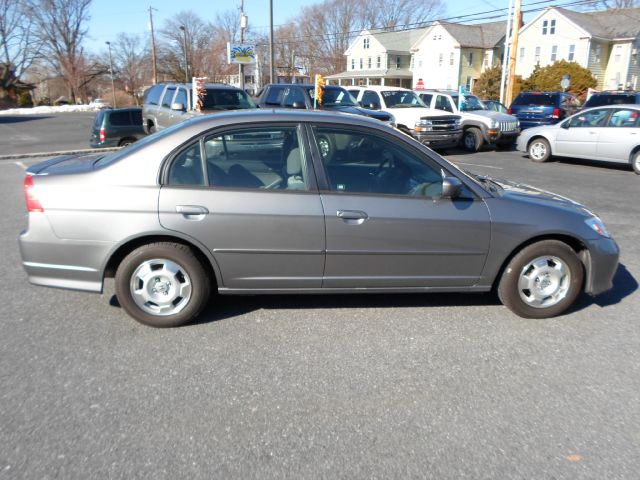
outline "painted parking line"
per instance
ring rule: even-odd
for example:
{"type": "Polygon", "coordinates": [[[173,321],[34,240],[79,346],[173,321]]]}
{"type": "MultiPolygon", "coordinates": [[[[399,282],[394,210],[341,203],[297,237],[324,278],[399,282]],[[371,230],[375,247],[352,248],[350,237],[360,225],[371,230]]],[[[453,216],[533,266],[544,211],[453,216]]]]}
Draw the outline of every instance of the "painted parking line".
{"type": "Polygon", "coordinates": [[[24,170],[26,170],[28,167],[21,161],[17,161],[13,163],[18,166],[24,170]]]}

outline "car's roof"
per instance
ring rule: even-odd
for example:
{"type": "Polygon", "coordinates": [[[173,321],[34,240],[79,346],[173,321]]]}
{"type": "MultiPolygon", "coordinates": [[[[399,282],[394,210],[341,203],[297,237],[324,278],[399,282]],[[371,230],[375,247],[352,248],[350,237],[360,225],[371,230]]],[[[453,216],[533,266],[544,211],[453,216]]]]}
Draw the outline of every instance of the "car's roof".
{"type": "MultiPolygon", "coordinates": [[[[265,88],[268,87],[278,86],[289,87],[297,87],[310,88],[314,88],[315,86],[314,84],[306,83],[272,83],[266,85],[265,88]]],[[[345,87],[344,86],[334,85],[325,85],[324,89],[329,88],[340,88],[345,89],[345,87]]]]}
{"type": "MultiPolygon", "coordinates": [[[[239,88],[232,85],[227,84],[223,83],[204,83],[204,87],[208,89],[223,89],[236,90],[240,90],[239,88]]],[[[174,86],[178,86],[188,88],[192,88],[192,83],[168,82],[163,82],[158,84],[159,85],[174,86]]]]}
{"type": "Polygon", "coordinates": [[[612,90],[610,91],[604,91],[594,92],[590,95],[592,96],[609,95],[636,95],[640,94],[640,92],[631,90],[612,90]]]}
{"type": "Polygon", "coordinates": [[[587,109],[583,110],[579,113],[583,112],[587,110],[606,109],[623,108],[627,108],[636,110],[640,110],[640,104],[615,104],[611,105],[605,105],[589,107],[587,109]]]}
{"type": "Polygon", "coordinates": [[[412,90],[405,88],[401,87],[387,86],[371,85],[369,86],[350,86],[349,88],[365,89],[369,90],[380,91],[410,91],[412,90]]]}

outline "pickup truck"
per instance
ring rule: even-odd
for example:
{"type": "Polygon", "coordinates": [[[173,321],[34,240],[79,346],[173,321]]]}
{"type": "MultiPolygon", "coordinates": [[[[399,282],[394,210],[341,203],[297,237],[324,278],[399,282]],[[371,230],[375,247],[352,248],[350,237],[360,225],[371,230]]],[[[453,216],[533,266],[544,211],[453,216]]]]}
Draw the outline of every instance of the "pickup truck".
{"type": "MultiPolygon", "coordinates": [[[[268,84],[256,95],[256,102],[259,108],[279,108],[314,109],[314,96],[315,86],[311,84],[291,84],[268,84]]],[[[321,103],[316,103],[316,109],[361,115],[377,119],[391,126],[395,126],[395,118],[391,113],[362,108],[349,93],[343,87],[326,85],[324,89],[321,103]]]]}
{"type": "Polygon", "coordinates": [[[460,110],[458,106],[459,96],[458,92],[416,90],[416,93],[424,103],[435,109],[451,113],[459,114],[461,118],[462,133],[461,146],[467,151],[476,152],[485,144],[492,144],[499,148],[509,148],[514,145],[520,132],[520,127],[518,119],[511,115],[490,110],[475,95],[464,95],[460,110]]]}
{"type": "Polygon", "coordinates": [[[425,145],[435,149],[444,149],[457,146],[462,135],[460,120],[460,115],[451,114],[430,108],[423,103],[413,91],[404,88],[385,86],[363,86],[361,87],[349,87],[348,91],[356,98],[361,106],[373,110],[379,110],[393,114],[396,119],[396,127],[400,130],[416,139],[425,145]]]}

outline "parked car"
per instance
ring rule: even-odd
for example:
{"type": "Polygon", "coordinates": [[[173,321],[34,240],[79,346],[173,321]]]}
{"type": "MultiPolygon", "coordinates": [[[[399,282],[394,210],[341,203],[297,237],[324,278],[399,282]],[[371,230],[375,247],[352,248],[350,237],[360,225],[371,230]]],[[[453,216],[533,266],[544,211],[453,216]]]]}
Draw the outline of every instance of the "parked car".
{"type": "Polygon", "coordinates": [[[550,125],[558,123],[567,117],[575,113],[579,109],[580,105],[578,101],[574,96],[567,93],[559,92],[522,92],[514,99],[509,108],[508,113],[517,117],[523,130],[529,128],[544,125],[550,125]]]}
{"type": "Polygon", "coordinates": [[[186,83],[165,83],[156,85],[145,91],[142,112],[144,129],[146,133],[152,133],[201,114],[214,113],[228,110],[249,109],[256,107],[252,99],[241,89],[225,84],[208,84],[204,85],[205,91],[201,111],[197,113],[193,100],[192,84],[186,83]]]}
{"type": "Polygon", "coordinates": [[[373,110],[380,110],[390,113],[395,116],[397,128],[407,134],[415,138],[423,144],[435,149],[444,149],[456,146],[461,138],[462,132],[460,122],[460,116],[429,108],[422,102],[414,92],[404,88],[384,86],[367,86],[365,87],[352,87],[348,90],[356,99],[362,107],[373,110]]]}
{"type": "Polygon", "coordinates": [[[109,104],[102,99],[100,98],[96,98],[91,101],[88,105],[89,106],[96,109],[102,109],[111,108],[110,104],[109,104]]]}
{"type": "Polygon", "coordinates": [[[142,114],[140,108],[123,108],[121,109],[112,109],[102,110],[97,113],[92,129],[90,143],[90,147],[95,148],[125,146],[130,144],[145,136],[145,134],[142,123],[142,114]]]}
{"type": "Polygon", "coordinates": [[[522,317],[541,318],[560,314],[572,304],[582,289],[594,295],[610,288],[620,252],[600,219],[576,202],[532,187],[465,173],[412,138],[373,119],[326,112],[256,110],[202,116],[147,137],[122,150],[105,155],[57,157],[29,167],[24,182],[29,228],[18,237],[23,265],[32,284],[101,292],[105,277],[115,276],[115,290],[120,305],[137,321],[159,327],[183,325],[202,312],[213,290],[221,294],[282,294],[356,292],[489,292],[495,287],[502,302],[522,317]],[[320,155],[320,139],[325,137],[336,147],[328,158],[320,155]]]}
{"type": "Polygon", "coordinates": [[[463,100],[458,108],[460,98],[457,91],[434,91],[422,90],[416,92],[424,103],[431,108],[460,115],[463,133],[460,143],[462,147],[468,151],[477,152],[486,144],[494,145],[498,148],[509,148],[513,146],[520,131],[519,122],[514,116],[489,110],[478,97],[471,95],[464,95],[463,100]]]}
{"type": "Polygon", "coordinates": [[[508,113],[508,111],[507,107],[498,101],[495,100],[485,99],[481,102],[490,110],[491,110],[502,113],[508,113]]]}
{"type": "Polygon", "coordinates": [[[636,173],[640,175],[640,105],[611,105],[586,109],[556,125],[531,128],[522,133],[517,144],[518,150],[528,153],[531,160],[538,162],[545,162],[553,156],[578,158],[630,164],[636,173]]]}
{"type": "MultiPolygon", "coordinates": [[[[257,95],[256,104],[261,108],[281,108],[314,109],[314,96],[315,88],[314,84],[268,84],[257,95]]],[[[316,103],[316,109],[362,115],[377,119],[391,126],[395,126],[395,119],[393,115],[387,112],[362,108],[345,88],[338,86],[332,86],[326,85],[324,89],[321,103],[316,103]]]]}
{"type": "Polygon", "coordinates": [[[593,93],[585,103],[584,108],[588,108],[608,105],[631,104],[640,104],[640,92],[632,91],[605,91],[593,93]]]}

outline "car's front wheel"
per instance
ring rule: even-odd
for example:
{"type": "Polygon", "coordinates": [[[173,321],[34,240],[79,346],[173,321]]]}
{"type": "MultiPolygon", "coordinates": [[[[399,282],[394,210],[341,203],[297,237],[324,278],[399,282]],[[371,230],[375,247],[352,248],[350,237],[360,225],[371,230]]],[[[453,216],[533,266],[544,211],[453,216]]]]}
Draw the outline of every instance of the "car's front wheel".
{"type": "Polygon", "coordinates": [[[206,306],[211,290],[210,279],[204,267],[189,247],[178,243],[158,242],[139,247],[126,256],[118,267],[115,278],[116,295],[120,304],[128,314],[141,323],[155,327],[174,327],[183,325],[194,319],[206,306]]]}
{"type": "Polygon", "coordinates": [[[545,162],[549,160],[551,156],[551,150],[549,142],[543,138],[537,138],[530,142],[528,149],[528,153],[531,160],[537,162],[545,162]]]}
{"type": "Polygon", "coordinates": [[[464,149],[470,152],[475,152],[479,151],[482,146],[484,141],[482,135],[481,131],[477,128],[472,128],[467,129],[464,133],[462,139],[462,145],[464,149]]]}
{"type": "Polygon", "coordinates": [[[527,246],[515,255],[504,270],[498,286],[498,295],[502,303],[519,316],[527,318],[546,318],[558,315],[565,311],[575,300],[581,291],[584,275],[583,266],[573,249],[566,244],[556,240],[546,240],[527,246]]]}
{"type": "Polygon", "coordinates": [[[631,163],[633,169],[636,174],[640,175],[640,151],[638,151],[632,156],[631,163]]]}

